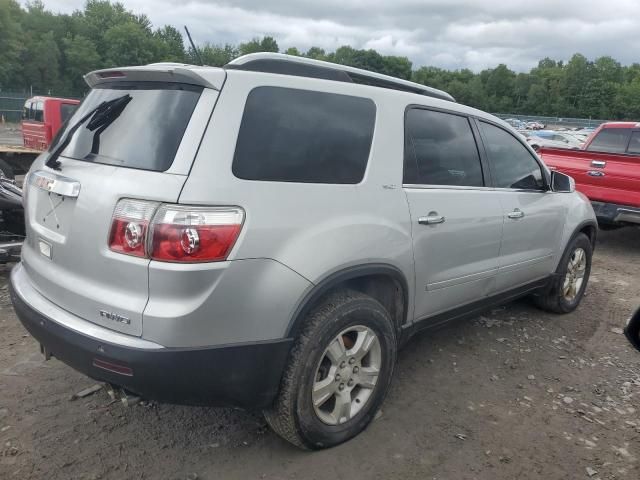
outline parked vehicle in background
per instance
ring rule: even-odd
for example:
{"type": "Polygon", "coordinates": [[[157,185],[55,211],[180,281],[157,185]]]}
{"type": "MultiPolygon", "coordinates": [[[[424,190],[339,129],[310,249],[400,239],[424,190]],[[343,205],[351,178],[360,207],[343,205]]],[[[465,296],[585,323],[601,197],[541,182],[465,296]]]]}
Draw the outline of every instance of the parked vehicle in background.
{"type": "Polygon", "coordinates": [[[538,151],[541,147],[560,148],[580,148],[580,146],[576,140],[572,140],[573,144],[567,139],[560,135],[556,134],[556,132],[548,131],[540,131],[520,130],[519,133],[525,138],[527,143],[535,150],[538,151]]]}
{"type": "Polygon", "coordinates": [[[598,219],[602,228],[612,228],[627,225],[640,225],[640,123],[632,122],[612,122],[601,125],[589,138],[581,151],[571,151],[543,148],[539,152],[542,158],[549,167],[565,173],[574,178],[578,189],[591,200],[598,219]]]}
{"type": "Polygon", "coordinates": [[[24,106],[21,125],[23,138],[23,146],[9,145],[0,145],[0,175],[13,180],[16,174],[25,174],[36,156],[48,148],[53,138],[67,119],[72,115],[81,101],[74,99],[70,99],[38,96],[28,99],[24,106]]]}
{"type": "Polygon", "coordinates": [[[15,181],[0,176],[0,263],[15,262],[20,261],[20,252],[24,238],[25,232],[24,212],[22,202],[22,190],[16,185],[15,181]]]}
{"type": "Polygon", "coordinates": [[[551,130],[537,130],[534,135],[545,140],[550,140],[559,145],[564,144],[566,148],[573,148],[577,149],[581,148],[584,142],[580,142],[574,137],[564,132],[560,132],[551,130]]]}
{"type": "Polygon", "coordinates": [[[18,316],[46,353],[95,378],[161,401],[262,408],[271,427],[290,443],[309,449],[330,447],[354,437],[372,421],[389,388],[399,347],[414,333],[530,293],[541,308],[564,314],[577,308],[588,283],[597,227],[592,207],[564,173],[550,172],[511,127],[492,115],[457,103],[447,93],[414,83],[350,67],[289,55],[263,53],[242,56],[222,68],[161,64],[91,72],[85,77],[91,91],[53,147],[33,164],[26,189],[27,235],[21,262],[11,272],[11,297],[18,316]]]}
{"type": "Polygon", "coordinates": [[[535,121],[531,121],[526,123],[526,128],[530,130],[541,130],[545,128],[545,125],[539,122],[535,121]]]}
{"type": "Polygon", "coordinates": [[[512,118],[508,118],[504,120],[506,122],[513,127],[518,130],[522,129],[526,129],[526,123],[520,120],[512,118]]]}
{"type": "Polygon", "coordinates": [[[581,133],[573,131],[567,131],[562,133],[566,136],[572,137],[576,142],[580,143],[580,148],[583,148],[584,144],[588,138],[590,134],[588,133],[581,133]]]}

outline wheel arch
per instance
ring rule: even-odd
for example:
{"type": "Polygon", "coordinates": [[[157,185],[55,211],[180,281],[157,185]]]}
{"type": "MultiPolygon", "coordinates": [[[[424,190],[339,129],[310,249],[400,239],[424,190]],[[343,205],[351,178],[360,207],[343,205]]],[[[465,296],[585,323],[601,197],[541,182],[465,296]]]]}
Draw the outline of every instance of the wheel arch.
{"type": "Polygon", "coordinates": [[[564,232],[563,242],[559,251],[556,262],[555,267],[557,269],[562,257],[569,245],[575,238],[578,234],[583,233],[589,238],[593,251],[595,249],[598,231],[597,221],[594,219],[588,219],[580,222],[572,229],[564,232]]]}
{"type": "Polygon", "coordinates": [[[595,250],[596,243],[598,231],[598,226],[596,221],[588,220],[584,221],[577,226],[572,234],[569,238],[569,242],[567,244],[571,241],[580,233],[584,233],[589,239],[593,249],[595,250]]]}
{"type": "Polygon", "coordinates": [[[400,332],[401,327],[406,323],[407,319],[409,303],[409,288],[408,283],[402,271],[393,265],[376,263],[353,266],[335,272],[324,278],[301,298],[288,324],[285,337],[295,338],[303,325],[306,315],[330,292],[336,289],[343,288],[353,289],[369,295],[379,301],[389,312],[393,320],[396,331],[400,332]]]}

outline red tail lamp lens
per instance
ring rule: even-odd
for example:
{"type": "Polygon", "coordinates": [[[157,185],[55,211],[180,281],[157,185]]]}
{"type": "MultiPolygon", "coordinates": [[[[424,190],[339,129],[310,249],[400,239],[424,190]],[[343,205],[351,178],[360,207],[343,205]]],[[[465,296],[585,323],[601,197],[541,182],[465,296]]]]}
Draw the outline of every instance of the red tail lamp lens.
{"type": "Polygon", "coordinates": [[[127,199],[119,200],[113,215],[111,228],[109,236],[109,248],[113,251],[130,255],[142,257],[146,257],[146,235],[151,218],[158,205],[157,203],[138,200],[127,199]]]}
{"type": "Polygon", "coordinates": [[[237,207],[201,207],[162,205],[154,218],[152,229],[152,244],[150,256],[155,260],[175,262],[209,262],[225,260],[233,247],[241,230],[244,218],[244,211],[237,207]]]}

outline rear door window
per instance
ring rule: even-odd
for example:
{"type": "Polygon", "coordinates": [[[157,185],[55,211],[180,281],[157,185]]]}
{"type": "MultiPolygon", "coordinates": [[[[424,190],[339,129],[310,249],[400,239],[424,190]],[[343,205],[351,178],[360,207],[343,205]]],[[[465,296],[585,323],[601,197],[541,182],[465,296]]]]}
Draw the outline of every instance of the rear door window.
{"type": "Polygon", "coordinates": [[[627,152],[631,154],[640,154],[640,131],[633,131],[630,140],[627,152]]]}
{"type": "Polygon", "coordinates": [[[458,115],[416,108],[412,108],[406,113],[405,128],[405,158],[404,183],[409,184],[441,185],[446,186],[472,186],[479,187],[484,185],[484,181],[481,163],[475,139],[468,118],[458,115]]]}
{"type": "Polygon", "coordinates": [[[541,167],[527,148],[508,132],[494,125],[480,121],[479,124],[486,152],[491,168],[495,187],[502,188],[533,190],[543,190],[545,186],[541,167]]]}
{"type": "MultiPolygon", "coordinates": [[[[171,165],[193,112],[202,92],[202,87],[180,84],[151,82],[123,83],[118,82],[97,86],[88,95],[70,119],[65,129],[70,129],[85,117],[89,116],[76,131],[61,155],[78,160],[153,171],[166,171],[171,165]],[[122,111],[102,121],[90,112],[104,103],[120,99],[124,99],[122,111]]],[[[66,132],[61,132],[52,148],[66,136],[66,132]]]]}
{"type": "Polygon", "coordinates": [[[587,148],[588,151],[595,151],[611,153],[625,153],[631,132],[631,129],[611,128],[603,128],[596,136],[587,148]]]}
{"type": "Polygon", "coordinates": [[[365,98],[321,92],[277,87],[258,87],[249,92],[239,131],[232,168],[234,175],[239,178],[249,180],[309,183],[356,184],[363,180],[371,147],[375,122],[376,108],[373,101],[365,98]]]}

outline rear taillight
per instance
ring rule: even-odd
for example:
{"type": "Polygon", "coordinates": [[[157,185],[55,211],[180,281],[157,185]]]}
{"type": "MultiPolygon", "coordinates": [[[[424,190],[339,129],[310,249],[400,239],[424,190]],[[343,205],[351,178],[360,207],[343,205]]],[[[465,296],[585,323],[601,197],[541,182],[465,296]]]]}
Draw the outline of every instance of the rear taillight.
{"type": "Polygon", "coordinates": [[[238,207],[206,207],[171,205],[161,205],[157,203],[137,200],[124,199],[119,201],[114,212],[109,240],[109,248],[117,252],[161,261],[178,262],[209,262],[225,260],[238,237],[244,220],[244,211],[238,207]]]}
{"type": "Polygon", "coordinates": [[[146,257],[146,237],[150,222],[159,204],[158,203],[131,199],[122,199],[117,203],[113,216],[109,239],[109,248],[116,252],[141,257],[146,257]]]}
{"type": "Polygon", "coordinates": [[[233,246],[240,232],[244,218],[244,211],[236,207],[203,207],[162,205],[153,219],[150,257],[155,260],[177,262],[208,262],[225,260],[233,246]]]}

